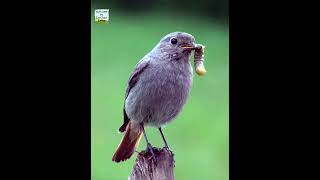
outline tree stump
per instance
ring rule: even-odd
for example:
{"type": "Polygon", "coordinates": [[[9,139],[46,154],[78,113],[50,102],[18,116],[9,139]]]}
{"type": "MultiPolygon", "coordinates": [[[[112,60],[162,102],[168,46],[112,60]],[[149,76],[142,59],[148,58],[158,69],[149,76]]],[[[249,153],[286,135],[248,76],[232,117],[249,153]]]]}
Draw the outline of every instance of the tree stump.
{"type": "Polygon", "coordinates": [[[143,151],[138,154],[133,170],[130,177],[127,179],[132,180],[174,180],[174,167],[175,162],[173,156],[174,156],[172,152],[166,148],[162,148],[162,149],[153,147],[153,151],[154,153],[156,158],[156,162],[155,163],[153,159],[151,153],[147,151],[143,151]]]}

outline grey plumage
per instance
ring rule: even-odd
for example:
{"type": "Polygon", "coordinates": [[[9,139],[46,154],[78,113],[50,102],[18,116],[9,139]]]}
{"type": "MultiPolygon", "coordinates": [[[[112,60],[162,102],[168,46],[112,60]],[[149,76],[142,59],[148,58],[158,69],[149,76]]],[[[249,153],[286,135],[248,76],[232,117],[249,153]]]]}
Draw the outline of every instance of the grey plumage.
{"type": "MultiPolygon", "coordinates": [[[[143,126],[151,126],[159,128],[171,121],[179,114],[187,100],[192,84],[193,72],[189,59],[192,51],[196,46],[194,37],[187,33],[179,32],[175,32],[169,34],[162,38],[158,44],[146,55],[139,61],[129,79],[125,97],[123,113],[124,115],[124,120],[123,124],[119,129],[120,132],[126,132],[121,142],[112,158],[113,161],[118,162],[123,161],[131,157],[140,140],[143,132],[147,141],[143,126]]],[[[152,152],[151,144],[147,143],[150,150],[152,152]]],[[[162,133],[161,129],[158,130],[162,133]]]]}
{"type": "Polygon", "coordinates": [[[160,40],[159,44],[138,63],[129,81],[126,95],[125,106],[125,112],[127,117],[134,123],[138,123],[142,122],[146,125],[160,127],[175,118],[182,109],[187,99],[192,83],[193,72],[189,59],[191,52],[190,50],[185,50],[179,47],[181,44],[194,43],[194,37],[188,33],[174,32],[176,33],[171,33],[160,40]],[[171,44],[169,40],[173,37],[178,39],[178,44],[171,44]]]}

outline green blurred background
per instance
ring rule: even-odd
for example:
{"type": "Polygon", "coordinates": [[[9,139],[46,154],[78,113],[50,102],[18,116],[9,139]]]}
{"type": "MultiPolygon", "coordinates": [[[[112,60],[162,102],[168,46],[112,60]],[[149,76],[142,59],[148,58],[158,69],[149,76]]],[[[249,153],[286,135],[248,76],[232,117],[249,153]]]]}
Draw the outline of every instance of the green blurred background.
{"type": "MultiPolygon", "coordinates": [[[[112,156],[122,137],[117,131],[123,120],[122,110],[123,106],[125,91],[128,79],[134,67],[139,60],[154,47],[163,36],[174,31],[180,31],[187,32],[195,36],[197,43],[205,44],[205,66],[208,72],[206,76],[200,77],[195,74],[193,85],[189,98],[183,110],[177,118],[163,129],[169,145],[175,154],[176,165],[175,174],[177,180],[229,180],[229,135],[228,122],[229,82],[228,75],[229,45],[228,10],[228,1],[222,0],[209,1],[199,0],[195,2],[186,0],[182,5],[177,1],[171,1],[170,5],[167,1],[125,1],[110,1],[106,3],[102,1],[92,1],[91,36],[91,82],[91,110],[92,114],[91,121],[91,172],[92,180],[123,180],[128,178],[135,162],[136,154],[129,160],[118,164],[111,161],[112,156]],[[110,9],[110,20],[108,24],[95,24],[94,19],[94,9],[110,9]]],[[[156,128],[147,128],[146,131],[153,146],[163,147],[161,136],[156,128]]],[[[145,140],[141,139],[138,151],[145,149],[146,145],[145,140]]],[[[193,66],[193,56],[191,60],[193,66]]]]}

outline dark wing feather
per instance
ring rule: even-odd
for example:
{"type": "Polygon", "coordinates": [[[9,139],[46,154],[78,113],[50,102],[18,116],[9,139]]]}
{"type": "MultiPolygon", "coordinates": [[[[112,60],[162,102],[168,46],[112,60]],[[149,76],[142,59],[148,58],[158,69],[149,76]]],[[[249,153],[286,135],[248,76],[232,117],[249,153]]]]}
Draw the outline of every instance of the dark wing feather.
{"type": "MultiPolygon", "coordinates": [[[[127,97],[129,95],[130,91],[134,86],[137,82],[139,78],[139,76],[145,69],[148,65],[149,65],[147,60],[145,59],[143,60],[141,60],[136,66],[133,73],[131,75],[129,79],[127,89],[126,88],[125,101],[127,97]]],[[[126,113],[125,109],[125,105],[124,104],[123,111],[124,119],[123,124],[119,129],[120,132],[124,132],[126,130],[127,124],[128,124],[130,119],[129,118],[126,113]]]]}

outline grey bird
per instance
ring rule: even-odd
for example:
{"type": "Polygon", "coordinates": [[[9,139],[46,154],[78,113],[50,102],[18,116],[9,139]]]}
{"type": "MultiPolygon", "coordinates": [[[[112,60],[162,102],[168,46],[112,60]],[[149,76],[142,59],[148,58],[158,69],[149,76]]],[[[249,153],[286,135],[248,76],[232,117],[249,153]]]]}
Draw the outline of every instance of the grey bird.
{"type": "Polygon", "coordinates": [[[195,38],[190,34],[183,32],[174,32],[163,37],[157,45],[146,55],[139,61],[129,79],[126,91],[123,111],[124,119],[123,124],[119,129],[120,132],[126,132],[121,142],[111,160],[117,162],[128,160],[132,156],[143,134],[147,143],[147,148],[152,154],[154,159],[154,153],[145,133],[144,127],[149,126],[158,128],[165,143],[165,147],[169,148],[162,132],[161,128],[174,119],[181,111],[188,97],[192,85],[193,73],[192,67],[189,60],[192,51],[196,47],[195,38]]]}

